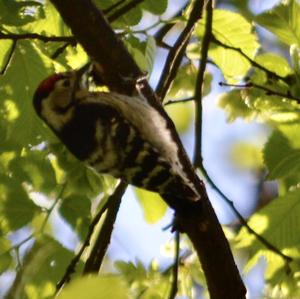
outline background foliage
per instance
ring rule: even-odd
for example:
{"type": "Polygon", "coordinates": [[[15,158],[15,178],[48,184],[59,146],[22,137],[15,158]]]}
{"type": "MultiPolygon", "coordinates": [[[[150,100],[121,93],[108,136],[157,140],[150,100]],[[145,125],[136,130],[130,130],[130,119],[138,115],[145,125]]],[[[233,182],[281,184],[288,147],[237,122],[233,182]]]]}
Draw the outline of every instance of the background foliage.
{"type": "MultiPolygon", "coordinates": [[[[35,115],[32,105],[32,97],[36,87],[41,80],[55,71],[62,71],[82,66],[88,59],[82,48],[72,39],[72,34],[49,1],[34,1],[0,0],[0,224],[0,269],[4,282],[7,273],[15,273],[7,298],[51,298],[55,290],[55,284],[62,276],[75,252],[65,248],[57,239],[57,232],[48,221],[55,210],[71,228],[81,241],[85,239],[90,221],[116,183],[112,178],[99,176],[75,160],[35,115]],[[56,42],[52,37],[64,37],[56,42]]],[[[236,163],[247,160],[253,152],[256,158],[250,163],[242,164],[266,174],[265,180],[276,181],[278,194],[262,207],[258,207],[249,220],[248,225],[275,247],[275,251],[265,245],[244,226],[227,231],[235,253],[245,256],[244,269],[247,273],[262,257],[265,261],[265,285],[261,298],[299,298],[300,270],[300,193],[299,188],[300,150],[300,4],[295,0],[279,2],[268,11],[255,15],[243,1],[227,1],[231,6],[214,9],[212,37],[208,55],[210,64],[221,71],[225,82],[234,85],[219,98],[219,106],[223,108],[230,123],[240,118],[246,121],[258,121],[268,126],[272,132],[262,150],[245,145],[236,149],[235,156],[236,163]],[[270,32],[270,47],[261,36],[266,31],[270,32]]],[[[63,299],[79,297],[96,298],[101,294],[106,298],[166,298],[170,287],[170,268],[163,269],[156,261],[147,267],[141,262],[118,261],[113,265],[109,263],[103,272],[114,274],[75,279],[58,297],[63,299]]],[[[145,0],[113,23],[130,52],[143,70],[151,74],[155,60],[158,46],[152,31],[169,22],[175,22],[179,24],[174,32],[185,22],[190,7],[179,17],[172,19],[163,15],[168,6],[168,1],[145,0]]],[[[173,100],[179,100],[193,95],[204,25],[203,19],[197,26],[188,48],[184,62],[168,95],[173,100]]],[[[190,244],[184,243],[182,247],[182,262],[180,266],[179,294],[190,298],[200,293],[204,284],[203,274],[190,250],[190,244]]],[[[165,215],[167,207],[156,195],[136,189],[136,196],[143,210],[145,221],[155,223],[165,215]]],[[[180,133],[184,133],[191,123],[193,108],[190,102],[165,106],[180,133]]],[[[118,1],[106,0],[96,0],[97,5],[105,10],[118,1]]],[[[216,73],[206,74],[205,93],[209,95],[211,82],[216,73]]],[[[79,266],[75,275],[79,276],[82,265],[79,266]]],[[[173,246],[169,244],[168,251],[173,252],[173,246]]]]}

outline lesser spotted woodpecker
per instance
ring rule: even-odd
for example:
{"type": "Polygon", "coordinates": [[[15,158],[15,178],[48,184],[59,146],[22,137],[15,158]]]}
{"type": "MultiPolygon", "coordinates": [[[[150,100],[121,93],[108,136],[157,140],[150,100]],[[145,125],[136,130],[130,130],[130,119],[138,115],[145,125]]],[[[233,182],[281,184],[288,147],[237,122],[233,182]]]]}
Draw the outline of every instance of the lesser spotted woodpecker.
{"type": "Polygon", "coordinates": [[[166,121],[155,108],[148,104],[146,100],[139,97],[132,97],[112,92],[91,92],[77,81],[76,71],[52,75],[41,82],[35,93],[33,102],[36,112],[61,140],[73,155],[100,173],[107,173],[117,178],[122,178],[131,184],[152,191],[157,192],[176,210],[182,208],[184,200],[195,201],[197,194],[189,180],[185,177],[178,155],[178,148],[176,143],[172,138],[171,133],[167,127],[166,121]]]}

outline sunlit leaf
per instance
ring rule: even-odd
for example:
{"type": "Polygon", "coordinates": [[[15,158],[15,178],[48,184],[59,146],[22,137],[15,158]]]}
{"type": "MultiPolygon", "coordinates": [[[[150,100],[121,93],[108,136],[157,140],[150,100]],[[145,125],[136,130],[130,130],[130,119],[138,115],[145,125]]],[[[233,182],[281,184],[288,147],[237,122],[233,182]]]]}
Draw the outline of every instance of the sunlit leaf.
{"type": "MultiPolygon", "coordinates": [[[[279,197],[273,200],[273,201],[253,215],[248,222],[249,226],[274,245],[280,250],[298,248],[300,241],[299,226],[300,228],[300,220],[299,216],[300,210],[300,202],[299,198],[300,194],[300,190],[296,188],[296,190],[289,192],[284,196],[279,197]]],[[[264,245],[252,234],[248,232],[247,228],[243,227],[240,232],[237,238],[239,247],[250,247],[254,250],[264,249],[264,245]]]]}
{"type": "Polygon", "coordinates": [[[274,53],[266,53],[258,55],[255,57],[255,61],[269,70],[275,73],[280,76],[284,77],[292,73],[292,70],[289,65],[286,59],[285,58],[274,53]]]}
{"type": "Polygon", "coordinates": [[[300,4],[295,0],[285,1],[276,6],[270,10],[263,13],[257,16],[255,20],[258,24],[264,27],[273,33],[284,43],[289,45],[294,44],[300,45],[300,4]]]}
{"type": "MultiPolygon", "coordinates": [[[[259,46],[256,35],[252,31],[252,25],[244,18],[239,14],[225,10],[217,9],[214,10],[212,30],[215,38],[224,44],[241,50],[245,54],[249,57],[253,58],[259,46]]],[[[246,74],[251,66],[248,60],[238,52],[233,50],[224,48],[216,44],[212,44],[209,51],[209,56],[218,66],[222,71],[226,79],[231,82],[240,81],[246,74]]],[[[204,21],[201,21],[197,27],[196,32],[199,38],[202,38],[204,27],[204,21]]]]}
{"type": "Polygon", "coordinates": [[[141,189],[136,188],[135,191],[137,195],[137,198],[139,202],[143,209],[145,220],[149,223],[155,223],[160,220],[165,214],[167,209],[167,205],[166,204],[157,193],[152,192],[141,189]]]}
{"type": "Polygon", "coordinates": [[[63,36],[70,35],[70,30],[64,23],[60,15],[53,5],[52,5],[51,1],[45,1],[43,4],[44,17],[42,18],[37,19],[36,21],[26,25],[27,26],[23,26],[23,29],[29,32],[33,32],[38,33],[45,35],[51,36],[63,36]]]}
{"type": "Polygon", "coordinates": [[[128,290],[125,284],[119,277],[115,276],[95,276],[85,276],[73,281],[67,286],[66,286],[58,296],[57,299],[79,299],[83,298],[88,299],[106,299],[110,298],[119,299],[124,299],[129,298],[128,294],[128,290]]]}
{"type": "Polygon", "coordinates": [[[7,120],[8,139],[17,144],[25,145],[41,143],[37,137],[46,132],[43,128],[41,120],[39,121],[33,108],[32,101],[33,94],[39,82],[48,74],[51,69],[51,63],[48,58],[42,55],[30,42],[19,42],[14,54],[9,68],[8,68],[5,76],[0,77],[0,96],[1,100],[0,105],[3,114],[2,117],[7,120]]]}
{"type": "Polygon", "coordinates": [[[175,103],[177,104],[167,105],[165,109],[168,114],[173,121],[177,130],[180,134],[186,133],[190,126],[193,118],[193,105],[190,103],[175,103]]]}
{"type": "Polygon", "coordinates": [[[247,120],[252,120],[257,114],[257,112],[248,107],[243,100],[241,96],[241,94],[239,90],[234,90],[227,93],[222,94],[220,98],[219,99],[219,106],[225,110],[227,114],[227,119],[230,123],[231,122],[235,120],[239,117],[241,117],[247,120]]]}
{"type": "Polygon", "coordinates": [[[300,170],[300,149],[293,149],[290,144],[288,139],[280,133],[275,131],[270,138],[266,145],[264,149],[264,160],[267,166],[269,171],[268,178],[271,179],[281,178],[295,174],[298,174],[300,170]]]}

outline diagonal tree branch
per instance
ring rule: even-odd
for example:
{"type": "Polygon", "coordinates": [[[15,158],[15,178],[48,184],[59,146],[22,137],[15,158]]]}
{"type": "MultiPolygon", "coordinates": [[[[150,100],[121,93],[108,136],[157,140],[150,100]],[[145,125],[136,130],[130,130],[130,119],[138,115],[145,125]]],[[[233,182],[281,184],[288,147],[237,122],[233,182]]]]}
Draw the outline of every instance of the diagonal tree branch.
{"type": "Polygon", "coordinates": [[[12,58],[17,45],[17,41],[15,40],[14,40],[11,47],[9,52],[8,55],[7,59],[1,71],[0,70],[0,75],[4,75],[9,65],[12,58]]]}
{"type": "MultiPolygon", "coordinates": [[[[57,284],[56,287],[56,293],[58,293],[63,286],[65,284],[69,282],[71,278],[71,276],[75,271],[75,269],[84,251],[90,244],[91,237],[94,232],[95,228],[99,222],[101,218],[106,211],[108,209],[115,205],[113,204],[119,200],[121,200],[123,189],[124,188],[126,188],[123,183],[119,183],[114,192],[107,200],[107,201],[104,205],[95,216],[90,224],[88,232],[86,237],[80,249],[76,255],[74,257],[67,268],[64,275],[63,276],[57,284]]],[[[125,193],[125,189],[124,190],[125,193]]]]}
{"type": "Polygon", "coordinates": [[[129,12],[129,11],[137,6],[145,0],[132,0],[132,1],[122,7],[114,12],[109,16],[107,18],[109,22],[112,22],[129,12]]]}
{"type": "Polygon", "coordinates": [[[84,268],[83,273],[87,273],[98,272],[101,266],[110,241],[113,228],[116,218],[121,202],[122,197],[126,190],[127,184],[122,180],[117,187],[114,192],[110,197],[108,201],[108,205],[107,212],[105,219],[101,228],[99,232],[95,243],[94,244],[90,254],[87,260],[84,268]]]}
{"type": "Polygon", "coordinates": [[[210,42],[212,35],[213,6],[212,0],[208,0],[206,7],[206,13],[205,30],[202,42],[201,49],[201,57],[199,69],[197,76],[195,90],[195,94],[194,98],[195,98],[196,109],[195,114],[196,112],[195,129],[195,138],[194,159],[194,165],[196,168],[202,165],[202,153],[201,155],[202,144],[202,97],[204,85],[204,75],[206,67],[209,47],[210,42]]]}
{"type": "Polygon", "coordinates": [[[163,69],[162,74],[156,89],[156,93],[161,100],[163,100],[170,86],[176,75],[179,68],[187,46],[190,38],[195,26],[196,22],[200,19],[202,15],[202,11],[204,3],[203,1],[195,1],[195,3],[188,20],[186,26],[177,39],[174,45],[170,50],[165,64],[163,69]]]}

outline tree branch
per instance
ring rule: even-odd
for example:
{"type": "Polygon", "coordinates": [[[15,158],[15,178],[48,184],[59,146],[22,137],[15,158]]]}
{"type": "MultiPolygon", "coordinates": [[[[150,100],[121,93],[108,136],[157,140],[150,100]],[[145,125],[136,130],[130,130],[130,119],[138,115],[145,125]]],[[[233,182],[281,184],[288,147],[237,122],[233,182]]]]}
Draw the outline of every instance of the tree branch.
{"type": "Polygon", "coordinates": [[[8,55],[7,59],[1,71],[0,70],[0,75],[4,75],[9,65],[14,53],[15,49],[16,49],[17,41],[14,40],[11,47],[9,52],[8,55]]]}
{"type": "Polygon", "coordinates": [[[193,96],[191,97],[190,97],[182,99],[174,100],[170,100],[164,103],[164,107],[165,106],[173,104],[182,103],[193,101],[195,100],[195,97],[193,96]]]}
{"type": "Polygon", "coordinates": [[[195,98],[196,109],[195,114],[196,112],[195,129],[195,137],[194,158],[194,165],[197,169],[203,162],[201,151],[202,147],[202,97],[204,85],[204,75],[206,67],[209,47],[210,42],[212,34],[213,5],[213,1],[209,0],[206,5],[206,13],[205,30],[202,42],[201,49],[201,57],[199,69],[197,76],[195,90],[195,94],[194,98],[195,98]]]}
{"type": "MultiPolygon", "coordinates": [[[[204,271],[211,299],[222,299],[226,298],[235,299],[245,298],[245,289],[234,261],[229,245],[207,196],[204,184],[196,175],[178,136],[174,125],[155,96],[146,79],[144,78],[138,82],[140,92],[145,98],[165,119],[173,139],[177,144],[179,157],[184,172],[199,194],[201,200],[191,202],[183,198],[181,203],[186,205],[186,210],[176,209],[179,226],[189,236],[196,250],[204,271]]],[[[88,54],[97,64],[97,71],[104,82],[112,90],[125,94],[131,95],[137,84],[138,79],[144,76],[143,74],[105,19],[103,15],[94,5],[91,0],[63,0],[51,0],[73,32],[76,37],[88,54]],[[123,78],[133,78],[129,82],[123,78]]],[[[198,0],[194,3],[200,8],[203,1],[198,0]]]]}
{"type": "Polygon", "coordinates": [[[45,42],[67,42],[71,44],[76,44],[76,39],[72,36],[47,36],[34,33],[17,34],[11,33],[6,33],[0,32],[0,40],[3,39],[7,39],[15,41],[26,39],[34,39],[39,40],[45,42]]]}
{"type": "Polygon", "coordinates": [[[170,50],[159,81],[156,89],[156,93],[161,100],[165,97],[170,86],[176,75],[183,57],[190,38],[195,26],[196,22],[201,18],[204,2],[197,0],[195,3],[188,20],[186,26],[177,39],[174,45],[170,50]]]}
{"type": "Polygon", "coordinates": [[[112,195],[108,198],[106,202],[103,206],[98,212],[95,216],[91,223],[90,223],[88,232],[86,237],[79,251],[78,252],[71,261],[66,270],[63,276],[56,286],[56,293],[58,293],[63,286],[64,284],[69,282],[71,278],[71,275],[75,272],[75,268],[79,261],[85,249],[90,245],[90,241],[91,237],[94,232],[96,226],[99,222],[102,216],[108,208],[110,206],[112,198],[116,197],[119,192],[118,188],[122,184],[119,184],[112,195]]]}
{"type": "Polygon", "coordinates": [[[169,297],[169,299],[173,299],[175,298],[178,291],[178,274],[180,258],[180,234],[177,230],[175,233],[175,252],[174,263],[172,269],[172,280],[171,289],[169,297]]]}
{"type": "MultiPolygon", "coordinates": [[[[163,41],[164,38],[168,33],[174,26],[177,23],[168,22],[168,23],[161,27],[155,34],[155,36],[154,36],[157,43],[157,44],[161,46],[162,44],[164,48],[164,44],[165,45],[163,41]]],[[[179,11],[176,15],[171,18],[173,19],[181,16],[183,12],[187,7],[189,4],[189,2],[187,2],[179,11]]]]}
{"type": "Polygon", "coordinates": [[[113,4],[109,7],[105,9],[102,10],[105,15],[109,14],[109,13],[119,7],[124,1],[125,0],[119,0],[119,1],[113,4]]]}
{"type": "Polygon", "coordinates": [[[113,228],[119,208],[123,194],[126,192],[127,184],[123,181],[121,181],[113,193],[108,200],[108,204],[107,213],[105,219],[101,228],[99,232],[90,254],[85,264],[84,268],[83,273],[90,273],[99,271],[110,241],[113,228]]]}
{"type": "Polygon", "coordinates": [[[132,1],[125,5],[119,9],[117,10],[109,16],[107,18],[109,22],[112,22],[129,12],[130,10],[134,8],[145,0],[132,0],[132,1]]]}

